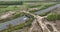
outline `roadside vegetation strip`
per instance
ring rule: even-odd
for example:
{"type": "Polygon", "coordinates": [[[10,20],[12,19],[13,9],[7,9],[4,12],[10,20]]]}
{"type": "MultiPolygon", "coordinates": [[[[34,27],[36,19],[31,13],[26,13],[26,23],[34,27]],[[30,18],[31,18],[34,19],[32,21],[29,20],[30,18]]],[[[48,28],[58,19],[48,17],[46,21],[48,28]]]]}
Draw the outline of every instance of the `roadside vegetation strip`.
{"type": "Polygon", "coordinates": [[[53,4],[43,4],[39,6],[37,6],[38,8],[37,9],[33,9],[30,11],[28,11],[33,13],[44,9],[45,9],[56,4],[57,3],[53,4]]]}
{"type": "Polygon", "coordinates": [[[10,5],[0,5],[0,8],[6,8],[10,5]]]}
{"type": "Polygon", "coordinates": [[[0,1],[0,5],[22,5],[24,3],[21,1],[0,1]]]}
{"type": "Polygon", "coordinates": [[[35,4],[37,5],[33,4],[31,5],[27,4],[27,7],[30,8],[35,8],[41,6],[41,4],[35,4]]]}
{"type": "Polygon", "coordinates": [[[30,26],[32,22],[34,19],[34,17],[32,16],[30,16],[29,20],[28,20],[24,23],[19,24],[21,23],[17,24],[19,25],[14,26],[10,25],[8,28],[1,31],[0,32],[10,32],[15,30],[22,29],[25,27],[26,27],[30,26]]]}
{"type": "Polygon", "coordinates": [[[5,5],[5,6],[4,5],[0,5],[0,6],[2,6],[2,7],[0,7],[0,15],[1,15],[9,11],[15,11],[20,9],[20,7],[17,7],[17,5],[5,5]],[[3,6],[4,6],[4,7],[3,6]]]}
{"type": "Polygon", "coordinates": [[[52,14],[51,12],[51,14],[47,16],[47,20],[49,21],[53,21],[60,20],[60,14],[52,14]]]}
{"type": "Polygon", "coordinates": [[[45,16],[49,14],[50,13],[52,12],[50,11],[43,13],[38,16],[45,16]]]}
{"type": "Polygon", "coordinates": [[[15,19],[24,15],[24,13],[17,12],[15,13],[10,17],[5,19],[0,20],[0,24],[1,23],[8,21],[15,19]]]}

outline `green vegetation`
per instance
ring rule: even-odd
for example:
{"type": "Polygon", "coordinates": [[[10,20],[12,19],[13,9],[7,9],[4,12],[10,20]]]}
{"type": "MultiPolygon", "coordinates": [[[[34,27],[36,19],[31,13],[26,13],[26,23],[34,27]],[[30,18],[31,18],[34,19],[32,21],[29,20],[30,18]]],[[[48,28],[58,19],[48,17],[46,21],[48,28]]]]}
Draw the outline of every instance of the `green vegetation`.
{"type": "Polygon", "coordinates": [[[4,14],[9,11],[15,11],[20,9],[21,8],[16,5],[0,5],[0,15],[4,14]]]}
{"type": "Polygon", "coordinates": [[[48,14],[47,20],[51,21],[55,21],[57,16],[55,15],[57,14],[50,14],[49,16],[48,14]]]}
{"type": "Polygon", "coordinates": [[[17,12],[10,17],[9,18],[0,20],[0,24],[1,23],[11,20],[15,19],[24,15],[24,13],[17,12]]]}
{"type": "MultiPolygon", "coordinates": [[[[37,10],[34,10],[34,9],[28,12],[33,12],[31,13],[38,11],[45,9],[56,4],[57,3],[48,3],[50,4],[44,3],[35,3],[37,4],[29,5],[31,4],[24,4],[24,6],[26,5],[26,7],[27,9],[32,8],[37,8],[37,10]]],[[[0,14],[3,14],[9,11],[13,11],[11,10],[15,11],[20,9],[21,8],[17,6],[19,5],[0,5],[0,14]]],[[[3,2],[2,1],[2,3],[3,3],[3,2]]],[[[24,8],[24,7],[23,7],[23,8],[24,8]]]]}
{"type": "Polygon", "coordinates": [[[0,5],[0,8],[6,8],[10,5],[0,5]]]}
{"type": "Polygon", "coordinates": [[[42,4],[42,8],[41,6],[40,10],[45,9],[56,4],[57,3],[52,3],[54,4],[51,3],[49,4],[42,4]]]}
{"type": "Polygon", "coordinates": [[[34,18],[33,16],[30,16],[29,20],[28,20],[24,23],[19,24],[15,26],[8,25],[10,26],[8,28],[1,31],[0,32],[10,32],[15,30],[22,29],[25,27],[26,27],[30,26],[34,18]]]}
{"type": "Polygon", "coordinates": [[[49,16],[48,14],[47,20],[51,21],[60,20],[60,14],[50,14],[49,16]]]}
{"type": "Polygon", "coordinates": [[[40,6],[48,7],[53,5],[57,3],[32,3],[34,4],[30,3],[31,4],[27,3],[29,4],[23,4],[28,6],[28,8],[38,8],[39,7],[40,9],[40,6]]]}
{"type": "MultiPolygon", "coordinates": [[[[44,1],[42,2],[47,1],[57,1],[55,2],[59,1],[60,1],[60,0],[17,0],[20,1],[24,1],[31,2],[35,2],[33,1],[37,2],[44,1]]],[[[9,1],[18,1],[16,0],[7,0],[9,1]]],[[[2,0],[5,1],[6,1],[6,0],[2,0]]]]}
{"type": "Polygon", "coordinates": [[[47,8],[56,4],[57,3],[53,3],[52,5],[52,3],[48,4],[44,3],[46,4],[42,3],[39,5],[33,5],[28,7],[33,7],[38,9],[33,9],[30,11],[28,11],[33,13],[34,13],[34,12],[42,10],[47,8]]]}
{"type": "Polygon", "coordinates": [[[51,11],[50,11],[48,12],[47,12],[40,14],[40,16],[44,16],[48,15],[51,11]]]}
{"type": "Polygon", "coordinates": [[[0,5],[22,5],[24,3],[21,1],[0,1],[0,5]]]}
{"type": "Polygon", "coordinates": [[[40,7],[42,5],[40,4],[27,4],[27,7],[31,8],[40,7]]]}
{"type": "Polygon", "coordinates": [[[60,20],[60,14],[57,14],[57,20],[60,20]]]}

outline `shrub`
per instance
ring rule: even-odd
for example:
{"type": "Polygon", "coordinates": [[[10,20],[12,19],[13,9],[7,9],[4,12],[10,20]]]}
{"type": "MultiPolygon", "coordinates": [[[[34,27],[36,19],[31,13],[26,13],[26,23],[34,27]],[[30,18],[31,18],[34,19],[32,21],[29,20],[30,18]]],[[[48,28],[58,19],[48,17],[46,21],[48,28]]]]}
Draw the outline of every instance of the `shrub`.
{"type": "Polygon", "coordinates": [[[60,14],[57,14],[57,20],[60,20],[60,14]]]}
{"type": "Polygon", "coordinates": [[[57,18],[56,14],[51,14],[47,16],[47,20],[51,21],[55,21],[57,19],[56,16],[57,18]]]}

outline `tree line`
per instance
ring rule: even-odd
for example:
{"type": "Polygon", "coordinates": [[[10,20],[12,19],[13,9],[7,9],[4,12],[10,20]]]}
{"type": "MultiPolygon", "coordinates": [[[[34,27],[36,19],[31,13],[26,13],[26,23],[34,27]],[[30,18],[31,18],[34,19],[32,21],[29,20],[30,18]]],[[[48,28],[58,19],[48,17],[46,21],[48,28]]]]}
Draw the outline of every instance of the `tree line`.
{"type": "Polygon", "coordinates": [[[24,3],[21,1],[0,1],[0,5],[22,5],[24,3]]]}

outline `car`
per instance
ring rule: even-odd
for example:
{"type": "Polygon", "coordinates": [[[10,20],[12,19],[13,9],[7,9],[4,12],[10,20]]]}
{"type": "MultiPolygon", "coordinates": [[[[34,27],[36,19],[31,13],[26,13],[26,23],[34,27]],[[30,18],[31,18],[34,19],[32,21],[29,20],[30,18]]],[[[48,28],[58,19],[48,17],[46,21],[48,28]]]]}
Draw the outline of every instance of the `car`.
{"type": "Polygon", "coordinates": [[[30,18],[30,15],[26,15],[28,14],[24,15],[29,18],[30,18]]]}

